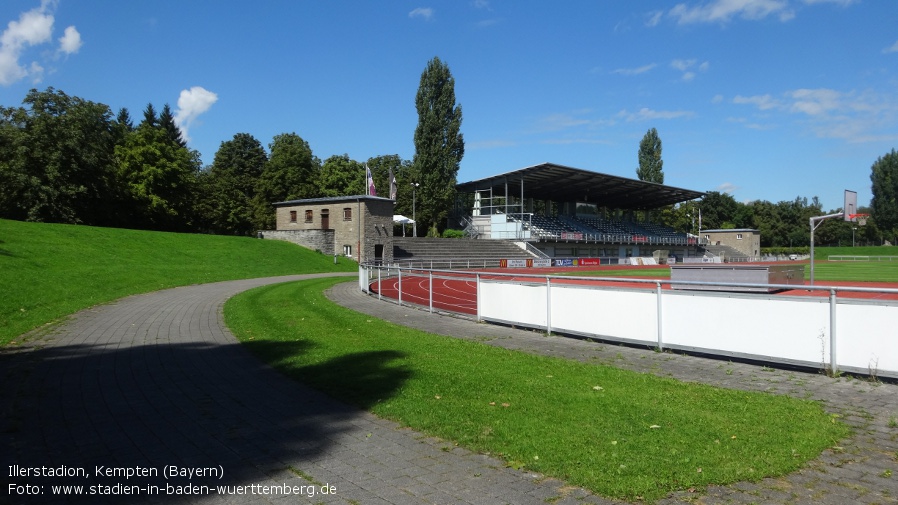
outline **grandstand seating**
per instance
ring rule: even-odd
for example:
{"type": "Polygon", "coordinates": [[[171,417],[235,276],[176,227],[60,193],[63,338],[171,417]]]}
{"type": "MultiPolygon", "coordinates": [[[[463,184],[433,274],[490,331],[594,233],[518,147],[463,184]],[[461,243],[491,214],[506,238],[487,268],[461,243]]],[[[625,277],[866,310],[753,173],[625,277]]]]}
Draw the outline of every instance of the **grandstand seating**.
{"type": "Polygon", "coordinates": [[[688,238],[686,234],[677,232],[671,228],[655,223],[639,223],[631,221],[597,218],[576,218],[568,216],[553,217],[535,214],[530,217],[529,222],[524,221],[525,228],[530,230],[532,239],[571,239],[581,234],[580,240],[595,242],[618,243],[641,243],[683,245],[688,243],[688,238]]]}

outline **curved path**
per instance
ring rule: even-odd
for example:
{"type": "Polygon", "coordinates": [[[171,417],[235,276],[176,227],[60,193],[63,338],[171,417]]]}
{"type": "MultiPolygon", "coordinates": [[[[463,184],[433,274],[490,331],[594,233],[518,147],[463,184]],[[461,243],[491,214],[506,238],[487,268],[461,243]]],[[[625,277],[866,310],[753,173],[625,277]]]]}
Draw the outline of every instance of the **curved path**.
{"type": "MultiPolygon", "coordinates": [[[[559,482],[508,469],[496,460],[453,447],[340,403],[281,376],[248,353],[222,324],[221,309],[225,300],[240,291],[266,284],[315,277],[311,275],[226,282],[177,288],[127,298],[78,313],[52,333],[14,350],[6,347],[0,355],[0,470],[5,477],[0,494],[0,503],[224,503],[465,504],[537,503],[556,497],[583,498],[587,493],[565,488],[559,482]],[[82,486],[80,498],[76,488],[57,488],[55,495],[53,485],[82,486]],[[49,474],[76,474],[62,479],[49,474]]],[[[591,496],[586,503],[603,503],[591,496]]]]}
{"type": "MultiPolygon", "coordinates": [[[[16,349],[0,349],[0,470],[6,478],[0,490],[0,503],[293,503],[394,504],[613,503],[543,476],[506,469],[500,461],[460,449],[347,406],[285,378],[255,359],[234,339],[221,321],[221,308],[226,298],[251,287],[317,276],[295,276],[191,286],[131,297],[79,313],[53,332],[16,349]],[[76,487],[52,491],[55,484],[82,485],[81,492],[114,492],[110,495],[75,496],[76,487]],[[49,476],[61,472],[76,475],[68,477],[49,476]]],[[[783,478],[711,489],[702,497],[682,492],[663,501],[668,504],[700,499],[700,503],[895,503],[898,496],[898,386],[868,383],[600,344],[487,325],[399,306],[361,294],[355,281],[335,285],[328,296],[350,308],[431,331],[517,349],[570,358],[613,363],[617,366],[734,388],[769,391],[818,399],[858,430],[838,451],[828,451],[803,470],[783,478]]]]}

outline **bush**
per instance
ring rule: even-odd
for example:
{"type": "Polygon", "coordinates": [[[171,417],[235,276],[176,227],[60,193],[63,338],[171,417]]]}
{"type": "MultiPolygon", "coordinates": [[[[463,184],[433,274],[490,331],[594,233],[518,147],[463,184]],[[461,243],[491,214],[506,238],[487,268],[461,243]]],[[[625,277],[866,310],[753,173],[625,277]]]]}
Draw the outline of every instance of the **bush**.
{"type": "Polygon", "coordinates": [[[463,238],[466,236],[464,231],[462,230],[450,229],[446,229],[441,236],[444,238],[463,238]]]}

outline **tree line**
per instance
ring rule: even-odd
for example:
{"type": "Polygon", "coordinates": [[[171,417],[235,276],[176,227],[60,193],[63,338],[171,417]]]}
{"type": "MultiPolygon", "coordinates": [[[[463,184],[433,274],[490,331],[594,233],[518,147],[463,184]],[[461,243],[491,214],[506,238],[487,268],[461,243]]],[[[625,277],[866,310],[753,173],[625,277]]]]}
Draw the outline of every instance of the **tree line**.
{"type": "Polygon", "coordinates": [[[371,171],[380,196],[390,197],[390,172],[394,175],[397,191],[396,213],[412,215],[412,180],[420,181],[415,197],[419,222],[434,224],[445,219],[445,211],[433,211],[434,207],[450,208],[444,202],[455,195],[430,195],[427,186],[454,189],[457,163],[447,169],[452,182],[443,183],[437,174],[426,177],[408,161],[395,154],[372,157],[364,162],[351,159],[347,154],[335,155],[320,161],[306,141],[294,132],[274,136],[266,151],[261,142],[248,133],[237,133],[232,139],[222,142],[211,165],[203,167],[198,152],[187,147],[168,104],[159,111],[149,103],[136,126],[127,108],[114,115],[109,107],[50,88],[43,91],[30,90],[20,107],[0,107],[0,217],[8,219],[170,231],[248,235],[274,226],[274,202],[296,199],[366,194],[366,164],[371,171]]]}
{"type": "MultiPolygon", "coordinates": [[[[650,212],[650,220],[659,222],[684,233],[699,234],[701,229],[758,229],[760,233],[762,247],[789,251],[810,246],[810,218],[842,212],[842,208],[825,211],[816,196],[809,200],[804,197],[797,197],[793,200],[774,203],[763,200],[746,203],[737,202],[730,194],[710,191],[701,200],[687,202],[650,212]]],[[[894,150],[878,159],[871,168],[871,176],[873,199],[870,207],[861,207],[855,212],[868,215],[865,226],[835,218],[823,221],[815,233],[815,245],[881,245],[888,241],[895,244],[898,240],[898,155],[894,150]]],[[[656,129],[652,128],[647,131],[639,145],[637,175],[640,180],[662,184],[664,180],[661,140],[656,129]]]]}

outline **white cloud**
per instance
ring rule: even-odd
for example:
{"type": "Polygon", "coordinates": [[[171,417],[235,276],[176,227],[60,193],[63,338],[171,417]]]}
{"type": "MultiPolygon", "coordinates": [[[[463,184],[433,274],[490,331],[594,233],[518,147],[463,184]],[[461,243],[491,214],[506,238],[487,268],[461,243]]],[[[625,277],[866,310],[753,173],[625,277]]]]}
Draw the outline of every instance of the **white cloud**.
{"type": "Polygon", "coordinates": [[[657,26],[660,22],[663,16],[664,12],[662,11],[653,11],[647,15],[646,26],[652,27],[657,26]]]}
{"type": "Polygon", "coordinates": [[[714,0],[705,4],[691,7],[682,3],[677,5],[669,11],[669,15],[677,20],[678,24],[728,22],[734,17],[738,17],[749,20],[758,20],[773,15],[777,15],[782,22],[794,18],[794,12],[788,8],[788,2],[784,0],[714,0]]]}
{"type": "Polygon", "coordinates": [[[898,41],[896,41],[893,45],[883,50],[884,53],[891,53],[898,52],[898,41]]]}
{"type": "Polygon", "coordinates": [[[810,5],[826,3],[831,3],[840,5],[844,7],[853,4],[858,0],[803,0],[803,3],[810,5]]]}
{"type": "Polygon", "coordinates": [[[625,75],[638,75],[649,71],[656,67],[656,64],[652,63],[644,66],[633,68],[623,68],[614,70],[610,73],[616,74],[625,75]]]}
{"type": "Polygon", "coordinates": [[[80,34],[74,26],[70,26],[65,29],[63,37],[59,39],[61,51],[66,54],[73,54],[78,52],[83,44],[80,34]]]}
{"type": "Polygon", "coordinates": [[[178,109],[174,115],[174,121],[181,130],[185,140],[189,141],[188,129],[196,119],[200,115],[206,112],[218,99],[218,95],[199,86],[195,86],[188,89],[182,90],[177,103],[178,109]]]}
{"type": "Polygon", "coordinates": [[[716,187],[715,190],[716,191],[723,193],[731,194],[735,192],[739,187],[732,183],[728,182],[724,182],[716,187]]]}
{"type": "MultiPolygon", "coordinates": [[[[808,89],[804,88],[784,92],[779,99],[768,94],[745,97],[740,95],[733,98],[733,103],[753,105],[763,112],[765,119],[776,113],[795,116],[798,124],[807,129],[819,138],[835,138],[854,143],[877,141],[898,141],[898,103],[894,97],[871,91],[859,92],[854,91],[846,92],[825,88],[808,89]]],[[[746,121],[746,125],[754,124],[746,121]]]]}
{"type": "Polygon", "coordinates": [[[626,110],[621,111],[615,116],[629,122],[638,121],[665,119],[663,120],[682,118],[688,118],[694,116],[694,112],[681,110],[673,111],[659,111],[646,108],[642,108],[636,112],[630,112],[626,110]]]}
{"type": "Polygon", "coordinates": [[[689,82],[695,78],[696,74],[692,69],[696,69],[699,71],[704,72],[708,70],[710,66],[709,62],[706,61],[699,64],[696,59],[690,59],[686,60],[676,59],[671,62],[671,67],[683,73],[681,77],[683,81],[689,82]]]}
{"type": "Polygon", "coordinates": [[[757,106],[761,110],[766,110],[776,108],[781,106],[781,103],[768,94],[763,95],[758,95],[745,97],[745,96],[738,95],[733,99],[733,103],[738,104],[749,104],[757,106]]]}
{"type": "Polygon", "coordinates": [[[420,7],[416,8],[409,12],[408,17],[413,18],[420,17],[426,20],[431,20],[435,11],[431,8],[426,8],[420,7]]]}
{"type": "Polygon", "coordinates": [[[835,90],[827,89],[799,89],[786,94],[795,100],[790,108],[790,112],[800,112],[812,116],[820,115],[841,108],[840,102],[841,94],[835,90]]]}
{"type": "Polygon", "coordinates": [[[18,21],[10,21],[0,37],[0,85],[9,85],[28,76],[38,77],[43,73],[43,68],[35,62],[30,64],[28,69],[22,66],[19,61],[26,47],[43,44],[51,40],[54,18],[50,9],[55,5],[50,2],[45,2],[40,6],[21,14],[18,21]]]}

